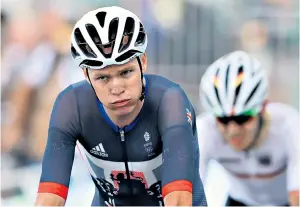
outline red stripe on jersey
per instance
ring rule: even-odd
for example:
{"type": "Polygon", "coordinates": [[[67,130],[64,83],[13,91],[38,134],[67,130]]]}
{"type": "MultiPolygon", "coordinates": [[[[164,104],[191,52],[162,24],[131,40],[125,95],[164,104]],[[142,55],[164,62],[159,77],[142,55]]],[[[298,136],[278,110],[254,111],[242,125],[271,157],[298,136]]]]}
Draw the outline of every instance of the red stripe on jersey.
{"type": "Polygon", "coordinates": [[[68,192],[68,187],[65,186],[61,184],[52,182],[43,182],[39,184],[38,193],[51,193],[59,196],[66,200],[68,192]]]}
{"type": "Polygon", "coordinates": [[[190,181],[184,180],[179,180],[166,184],[168,185],[163,186],[162,191],[162,196],[164,197],[170,193],[176,191],[187,191],[191,193],[192,193],[192,183],[190,181]]]}

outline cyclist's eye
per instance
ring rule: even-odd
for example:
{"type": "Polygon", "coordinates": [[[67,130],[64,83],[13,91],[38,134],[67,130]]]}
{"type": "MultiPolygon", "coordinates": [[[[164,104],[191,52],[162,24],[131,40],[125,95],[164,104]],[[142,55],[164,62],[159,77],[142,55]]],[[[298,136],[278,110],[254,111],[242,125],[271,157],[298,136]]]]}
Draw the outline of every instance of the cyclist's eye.
{"type": "Polygon", "coordinates": [[[253,118],[252,116],[244,115],[239,115],[241,116],[237,116],[235,119],[235,122],[241,125],[247,122],[253,118]]]}
{"type": "Polygon", "coordinates": [[[129,76],[130,74],[133,70],[124,70],[126,71],[122,71],[120,75],[123,76],[129,76]]]}
{"type": "Polygon", "coordinates": [[[240,116],[224,117],[217,117],[217,120],[224,125],[227,125],[229,122],[234,121],[236,124],[241,125],[245,124],[247,122],[253,118],[252,116],[244,115],[240,115],[240,116]]]}
{"type": "Polygon", "coordinates": [[[108,80],[108,76],[100,76],[96,78],[97,80],[104,81],[108,80]]]}
{"type": "Polygon", "coordinates": [[[226,117],[217,117],[217,120],[221,123],[225,125],[227,125],[230,120],[230,118],[226,117]]]}

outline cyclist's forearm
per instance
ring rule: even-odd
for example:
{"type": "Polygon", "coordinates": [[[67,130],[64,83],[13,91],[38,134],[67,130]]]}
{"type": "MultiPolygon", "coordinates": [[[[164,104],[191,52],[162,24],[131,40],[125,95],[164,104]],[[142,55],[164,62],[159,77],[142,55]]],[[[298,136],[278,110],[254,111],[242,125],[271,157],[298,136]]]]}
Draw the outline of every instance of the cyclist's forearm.
{"type": "Polygon", "coordinates": [[[174,191],[165,196],[164,201],[165,206],[192,206],[192,194],[188,191],[174,191]]]}
{"type": "Polygon", "coordinates": [[[65,199],[57,195],[50,193],[38,193],[37,198],[35,204],[35,206],[64,206],[65,204],[65,199]]]}
{"type": "Polygon", "coordinates": [[[298,190],[293,191],[289,192],[289,202],[291,206],[299,206],[300,203],[299,202],[300,196],[299,198],[300,191],[298,190]]]}

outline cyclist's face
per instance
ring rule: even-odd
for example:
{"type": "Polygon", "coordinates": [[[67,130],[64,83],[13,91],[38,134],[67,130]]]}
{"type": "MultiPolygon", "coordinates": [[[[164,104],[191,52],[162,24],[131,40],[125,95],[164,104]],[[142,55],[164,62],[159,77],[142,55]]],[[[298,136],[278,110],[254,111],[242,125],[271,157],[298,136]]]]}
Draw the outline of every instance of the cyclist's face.
{"type": "Polygon", "coordinates": [[[254,138],[258,123],[258,116],[243,116],[216,118],[217,125],[220,131],[224,137],[226,141],[226,142],[230,144],[232,148],[239,151],[244,149],[248,147],[252,142],[254,138]]]}
{"type": "MultiPolygon", "coordinates": [[[[93,86],[99,99],[105,107],[111,111],[114,115],[119,116],[126,115],[132,112],[136,108],[140,98],[142,89],[141,74],[139,66],[137,59],[133,59],[133,60],[125,64],[121,65],[117,65],[109,66],[101,70],[89,70],[90,79],[93,86]]],[[[145,54],[140,57],[141,61],[143,74],[146,70],[147,64],[147,59],[145,54]]]]}

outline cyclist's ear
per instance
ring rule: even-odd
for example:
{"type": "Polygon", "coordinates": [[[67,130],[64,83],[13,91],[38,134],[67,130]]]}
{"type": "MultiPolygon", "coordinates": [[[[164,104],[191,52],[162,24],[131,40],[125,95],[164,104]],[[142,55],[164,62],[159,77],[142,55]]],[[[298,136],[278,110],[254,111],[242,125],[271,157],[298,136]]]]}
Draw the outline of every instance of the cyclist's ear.
{"type": "Polygon", "coordinates": [[[84,67],[83,66],[82,70],[85,77],[85,78],[89,84],[91,84],[90,81],[89,75],[88,72],[88,68],[84,67]]]}
{"type": "Polygon", "coordinates": [[[142,67],[142,72],[145,73],[147,69],[147,56],[145,52],[144,54],[140,56],[142,67]]]}

